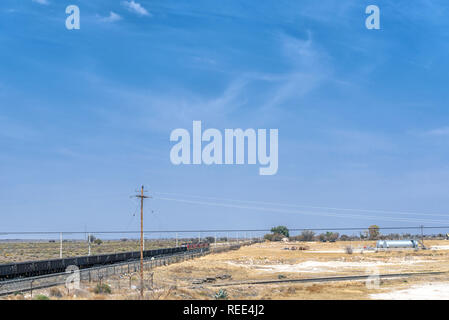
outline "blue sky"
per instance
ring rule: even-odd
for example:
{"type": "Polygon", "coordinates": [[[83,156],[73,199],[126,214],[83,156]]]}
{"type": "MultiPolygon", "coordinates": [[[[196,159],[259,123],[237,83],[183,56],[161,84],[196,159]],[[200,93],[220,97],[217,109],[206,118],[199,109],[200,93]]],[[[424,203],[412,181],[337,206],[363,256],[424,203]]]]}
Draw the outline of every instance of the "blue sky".
{"type": "Polygon", "coordinates": [[[445,1],[324,0],[288,1],[136,1],[140,6],[134,10],[119,0],[74,1],[48,0],[1,0],[0,8],[0,231],[93,230],[137,229],[138,220],[131,217],[138,203],[129,197],[143,183],[156,198],[147,202],[146,228],[158,230],[208,228],[266,228],[280,224],[296,227],[359,227],[376,223],[382,226],[449,225],[449,164],[448,56],[449,48],[449,7],[445,1]],[[192,120],[202,120],[204,128],[279,128],[279,170],[275,176],[259,176],[257,165],[229,166],[173,166],[170,161],[170,132],[178,127],[191,130],[192,120]],[[69,31],[65,28],[65,7],[72,3],[81,9],[81,29],[69,31]],[[365,8],[371,4],[379,5],[381,13],[381,30],[367,30],[365,8]],[[386,212],[352,211],[311,208],[307,206],[390,211],[386,212]],[[224,199],[251,201],[255,203],[230,202],[224,199]],[[279,204],[305,206],[286,207],[279,204]]]}

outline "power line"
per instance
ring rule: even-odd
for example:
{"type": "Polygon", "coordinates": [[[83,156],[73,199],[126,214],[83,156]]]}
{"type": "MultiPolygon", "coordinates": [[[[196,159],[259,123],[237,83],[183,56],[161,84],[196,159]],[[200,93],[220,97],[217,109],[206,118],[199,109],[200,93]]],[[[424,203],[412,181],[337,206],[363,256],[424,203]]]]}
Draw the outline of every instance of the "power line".
{"type": "Polygon", "coordinates": [[[131,225],[134,220],[136,214],[139,206],[139,204],[138,205],[137,203],[134,211],[131,216],[129,221],[126,227],[127,231],[129,229],[131,225]]]}
{"type": "Polygon", "coordinates": [[[158,197],[154,199],[157,199],[167,201],[171,201],[191,204],[195,204],[213,206],[253,210],[269,212],[290,213],[306,215],[325,216],[330,217],[353,218],[363,219],[367,220],[386,221],[409,222],[414,222],[421,223],[425,222],[430,223],[449,223],[449,216],[447,220],[420,219],[410,218],[397,218],[391,217],[373,216],[361,215],[347,214],[331,213],[311,212],[307,212],[301,211],[276,208],[256,207],[252,206],[228,204],[228,203],[209,202],[181,199],[162,197],[158,197]]]}
{"type": "Polygon", "coordinates": [[[347,211],[361,212],[382,213],[386,213],[404,215],[410,215],[433,216],[438,216],[445,217],[449,218],[449,214],[433,213],[424,213],[416,212],[387,210],[367,209],[345,208],[322,206],[316,206],[295,204],[291,204],[272,202],[257,201],[245,200],[232,199],[226,198],[208,197],[175,193],[155,192],[155,194],[167,195],[187,197],[194,198],[210,200],[215,200],[235,202],[248,203],[277,206],[286,207],[299,208],[320,209],[324,210],[347,211]]]}

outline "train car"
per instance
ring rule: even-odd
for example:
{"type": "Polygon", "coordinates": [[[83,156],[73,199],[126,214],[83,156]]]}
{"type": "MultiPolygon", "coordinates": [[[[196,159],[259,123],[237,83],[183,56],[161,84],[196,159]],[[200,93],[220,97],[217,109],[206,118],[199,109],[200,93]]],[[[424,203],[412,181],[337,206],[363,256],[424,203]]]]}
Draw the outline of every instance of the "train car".
{"type": "Polygon", "coordinates": [[[144,252],[144,256],[145,258],[154,256],[156,251],[157,250],[148,250],[144,252]]]}
{"type": "Polygon", "coordinates": [[[63,271],[64,269],[62,259],[51,259],[53,260],[49,260],[49,270],[54,270],[63,271]]]}
{"type": "Polygon", "coordinates": [[[16,273],[21,275],[25,275],[30,273],[30,268],[31,270],[30,263],[28,262],[20,262],[22,263],[17,263],[15,267],[15,271],[16,273]]]}
{"type": "Polygon", "coordinates": [[[126,261],[126,253],[120,253],[116,255],[116,260],[119,261],[126,261]]]}
{"type": "Polygon", "coordinates": [[[187,248],[183,247],[177,247],[177,253],[181,253],[186,251],[187,248]]]}
{"type": "Polygon", "coordinates": [[[78,265],[77,260],[77,258],[64,258],[63,260],[62,258],[63,264],[64,269],[70,266],[74,265],[78,265]]]}
{"type": "Polygon", "coordinates": [[[6,276],[14,272],[14,264],[4,264],[0,265],[0,277],[6,276]]]}
{"type": "Polygon", "coordinates": [[[8,264],[0,265],[0,278],[9,278],[17,272],[17,264],[13,263],[8,264]]]}
{"type": "Polygon", "coordinates": [[[190,251],[194,250],[196,251],[204,249],[204,250],[208,250],[210,244],[206,242],[203,242],[199,243],[185,243],[181,246],[185,248],[185,250],[190,251]]]}
{"type": "Polygon", "coordinates": [[[44,272],[50,268],[50,261],[46,260],[48,261],[37,261],[33,263],[34,268],[34,272],[40,274],[44,272]]]}
{"type": "Polygon", "coordinates": [[[126,252],[125,255],[125,261],[131,260],[132,258],[132,252],[126,252]]]}

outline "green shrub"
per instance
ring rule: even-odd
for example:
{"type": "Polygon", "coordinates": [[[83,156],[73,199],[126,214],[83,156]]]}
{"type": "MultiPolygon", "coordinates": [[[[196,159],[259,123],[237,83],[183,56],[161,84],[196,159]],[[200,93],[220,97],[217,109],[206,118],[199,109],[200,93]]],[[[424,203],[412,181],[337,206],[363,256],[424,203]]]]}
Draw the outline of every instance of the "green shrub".
{"type": "Polygon", "coordinates": [[[221,289],[214,295],[215,299],[219,300],[223,300],[228,299],[228,295],[226,290],[221,289]]]}
{"type": "Polygon", "coordinates": [[[111,294],[112,292],[111,287],[109,285],[105,284],[97,284],[97,285],[94,290],[94,293],[97,294],[111,294]]]}
{"type": "Polygon", "coordinates": [[[50,300],[50,298],[44,295],[40,294],[38,295],[33,299],[36,300],[50,300]]]}
{"type": "Polygon", "coordinates": [[[265,240],[272,241],[280,241],[285,237],[281,234],[274,233],[276,234],[266,234],[264,237],[265,240]]]}
{"type": "Polygon", "coordinates": [[[274,234],[280,234],[284,237],[289,237],[289,231],[287,227],[285,226],[277,226],[272,228],[271,231],[274,234]]]}

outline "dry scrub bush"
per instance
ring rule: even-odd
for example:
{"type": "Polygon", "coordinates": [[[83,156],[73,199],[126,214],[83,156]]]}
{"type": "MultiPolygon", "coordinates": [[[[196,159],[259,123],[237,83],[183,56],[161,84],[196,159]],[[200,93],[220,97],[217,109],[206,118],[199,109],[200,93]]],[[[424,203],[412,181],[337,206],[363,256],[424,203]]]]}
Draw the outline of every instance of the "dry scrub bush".
{"type": "Polygon", "coordinates": [[[63,296],[61,292],[58,288],[51,288],[50,291],[50,296],[60,298],[63,296]]]}
{"type": "Polygon", "coordinates": [[[322,286],[321,286],[314,284],[312,286],[308,286],[306,289],[308,292],[313,293],[320,293],[322,290],[322,286]]]}
{"type": "Polygon", "coordinates": [[[94,292],[96,294],[111,294],[112,292],[112,290],[110,286],[106,284],[99,284],[95,287],[94,292]]]}

